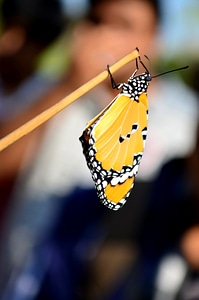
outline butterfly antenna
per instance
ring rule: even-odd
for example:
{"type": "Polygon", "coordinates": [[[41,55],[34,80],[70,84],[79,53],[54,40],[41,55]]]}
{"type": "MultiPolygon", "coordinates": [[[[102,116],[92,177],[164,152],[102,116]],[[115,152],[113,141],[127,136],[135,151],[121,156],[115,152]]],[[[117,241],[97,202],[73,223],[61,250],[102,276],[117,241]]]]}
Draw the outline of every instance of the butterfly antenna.
{"type": "Polygon", "coordinates": [[[152,78],[155,78],[166,74],[181,70],[187,69],[189,66],[185,66],[183,67],[182,67],[170,70],[156,75],[152,76],[152,78]]]}

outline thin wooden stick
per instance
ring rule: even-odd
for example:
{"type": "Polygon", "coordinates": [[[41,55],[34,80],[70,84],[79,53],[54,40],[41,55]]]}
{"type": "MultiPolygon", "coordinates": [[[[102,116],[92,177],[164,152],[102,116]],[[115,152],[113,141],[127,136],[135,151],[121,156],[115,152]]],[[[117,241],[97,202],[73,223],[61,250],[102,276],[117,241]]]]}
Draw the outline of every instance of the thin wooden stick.
{"type": "MultiPolygon", "coordinates": [[[[95,77],[77,89],[69,95],[64,98],[57,103],[35,117],[9,134],[0,140],[0,151],[4,150],[4,149],[32,131],[51,118],[70,104],[75,101],[90,90],[107,78],[108,72],[105,70],[95,77]]],[[[137,58],[139,54],[137,50],[133,51],[118,61],[110,67],[111,73],[114,73],[126,64],[137,58]]]]}

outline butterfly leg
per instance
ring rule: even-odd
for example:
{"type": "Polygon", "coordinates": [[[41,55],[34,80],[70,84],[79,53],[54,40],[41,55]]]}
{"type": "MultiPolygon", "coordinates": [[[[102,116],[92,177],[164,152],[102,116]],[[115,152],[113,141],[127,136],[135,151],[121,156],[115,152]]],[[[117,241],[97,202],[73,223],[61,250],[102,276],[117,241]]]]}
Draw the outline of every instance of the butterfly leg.
{"type": "MultiPolygon", "coordinates": [[[[139,56],[139,61],[140,63],[144,68],[148,74],[150,73],[148,69],[142,61],[140,57],[139,56]]],[[[147,60],[148,60],[150,64],[150,68],[151,70],[151,66],[150,59],[147,57],[149,56],[144,55],[147,60]]],[[[137,60],[136,59],[136,61],[137,61],[137,60]]]]}
{"type": "Polygon", "coordinates": [[[107,65],[107,70],[111,80],[111,84],[113,89],[120,89],[121,88],[121,84],[120,83],[118,84],[117,85],[110,70],[109,65],[107,65]]]}

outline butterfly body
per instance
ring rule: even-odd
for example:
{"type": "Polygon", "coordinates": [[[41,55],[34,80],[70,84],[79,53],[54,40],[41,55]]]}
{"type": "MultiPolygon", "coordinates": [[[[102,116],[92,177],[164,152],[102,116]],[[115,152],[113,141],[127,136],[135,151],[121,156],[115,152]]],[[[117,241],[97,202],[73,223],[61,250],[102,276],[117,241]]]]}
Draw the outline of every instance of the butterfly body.
{"type": "Polygon", "coordinates": [[[113,88],[122,89],[121,93],[99,114],[88,123],[80,139],[83,147],[83,151],[89,168],[96,187],[97,193],[102,203],[112,210],[117,210],[124,205],[133,187],[135,178],[138,172],[138,168],[142,157],[147,133],[148,113],[148,102],[146,94],[151,77],[148,71],[136,76],[137,68],[129,79],[127,83],[115,84],[114,80],[109,71],[113,88]]]}
{"type": "Polygon", "coordinates": [[[127,83],[116,84],[108,66],[108,71],[111,81],[113,89],[122,89],[121,93],[102,111],[88,123],[80,139],[83,147],[83,151],[89,168],[96,187],[97,193],[102,203],[112,210],[117,210],[123,206],[131,192],[143,153],[147,134],[148,116],[148,108],[147,89],[152,78],[179,70],[183,70],[189,68],[186,66],[171,70],[152,76],[144,64],[139,57],[139,62],[144,68],[146,72],[136,75],[138,68],[138,61],[136,58],[136,69],[129,79],[127,83]]]}

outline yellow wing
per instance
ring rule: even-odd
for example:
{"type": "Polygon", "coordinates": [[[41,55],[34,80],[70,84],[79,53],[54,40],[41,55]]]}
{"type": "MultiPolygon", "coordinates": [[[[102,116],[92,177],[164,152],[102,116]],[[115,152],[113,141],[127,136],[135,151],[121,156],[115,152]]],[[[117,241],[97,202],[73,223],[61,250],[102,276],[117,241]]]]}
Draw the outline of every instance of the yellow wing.
{"type": "Polygon", "coordinates": [[[99,120],[93,129],[93,137],[95,141],[94,147],[97,149],[96,158],[97,160],[102,163],[102,168],[107,170],[112,169],[120,172],[123,166],[133,165],[134,154],[143,152],[144,147],[144,143],[142,134],[142,130],[147,127],[147,112],[148,108],[145,94],[141,94],[142,101],[133,101],[128,97],[121,94],[118,98],[99,120]],[[123,140],[121,143],[119,138],[128,136],[129,133],[130,137],[123,140]],[[137,130],[132,130],[133,125],[138,125],[137,130]]]}
{"type": "Polygon", "coordinates": [[[97,116],[89,122],[82,136],[80,139],[82,143],[85,156],[95,184],[98,195],[102,202],[104,204],[110,208],[116,210],[124,204],[132,189],[144,148],[146,136],[148,115],[148,103],[146,94],[144,93],[138,97],[138,100],[133,100],[126,95],[120,94],[97,116]]]}

